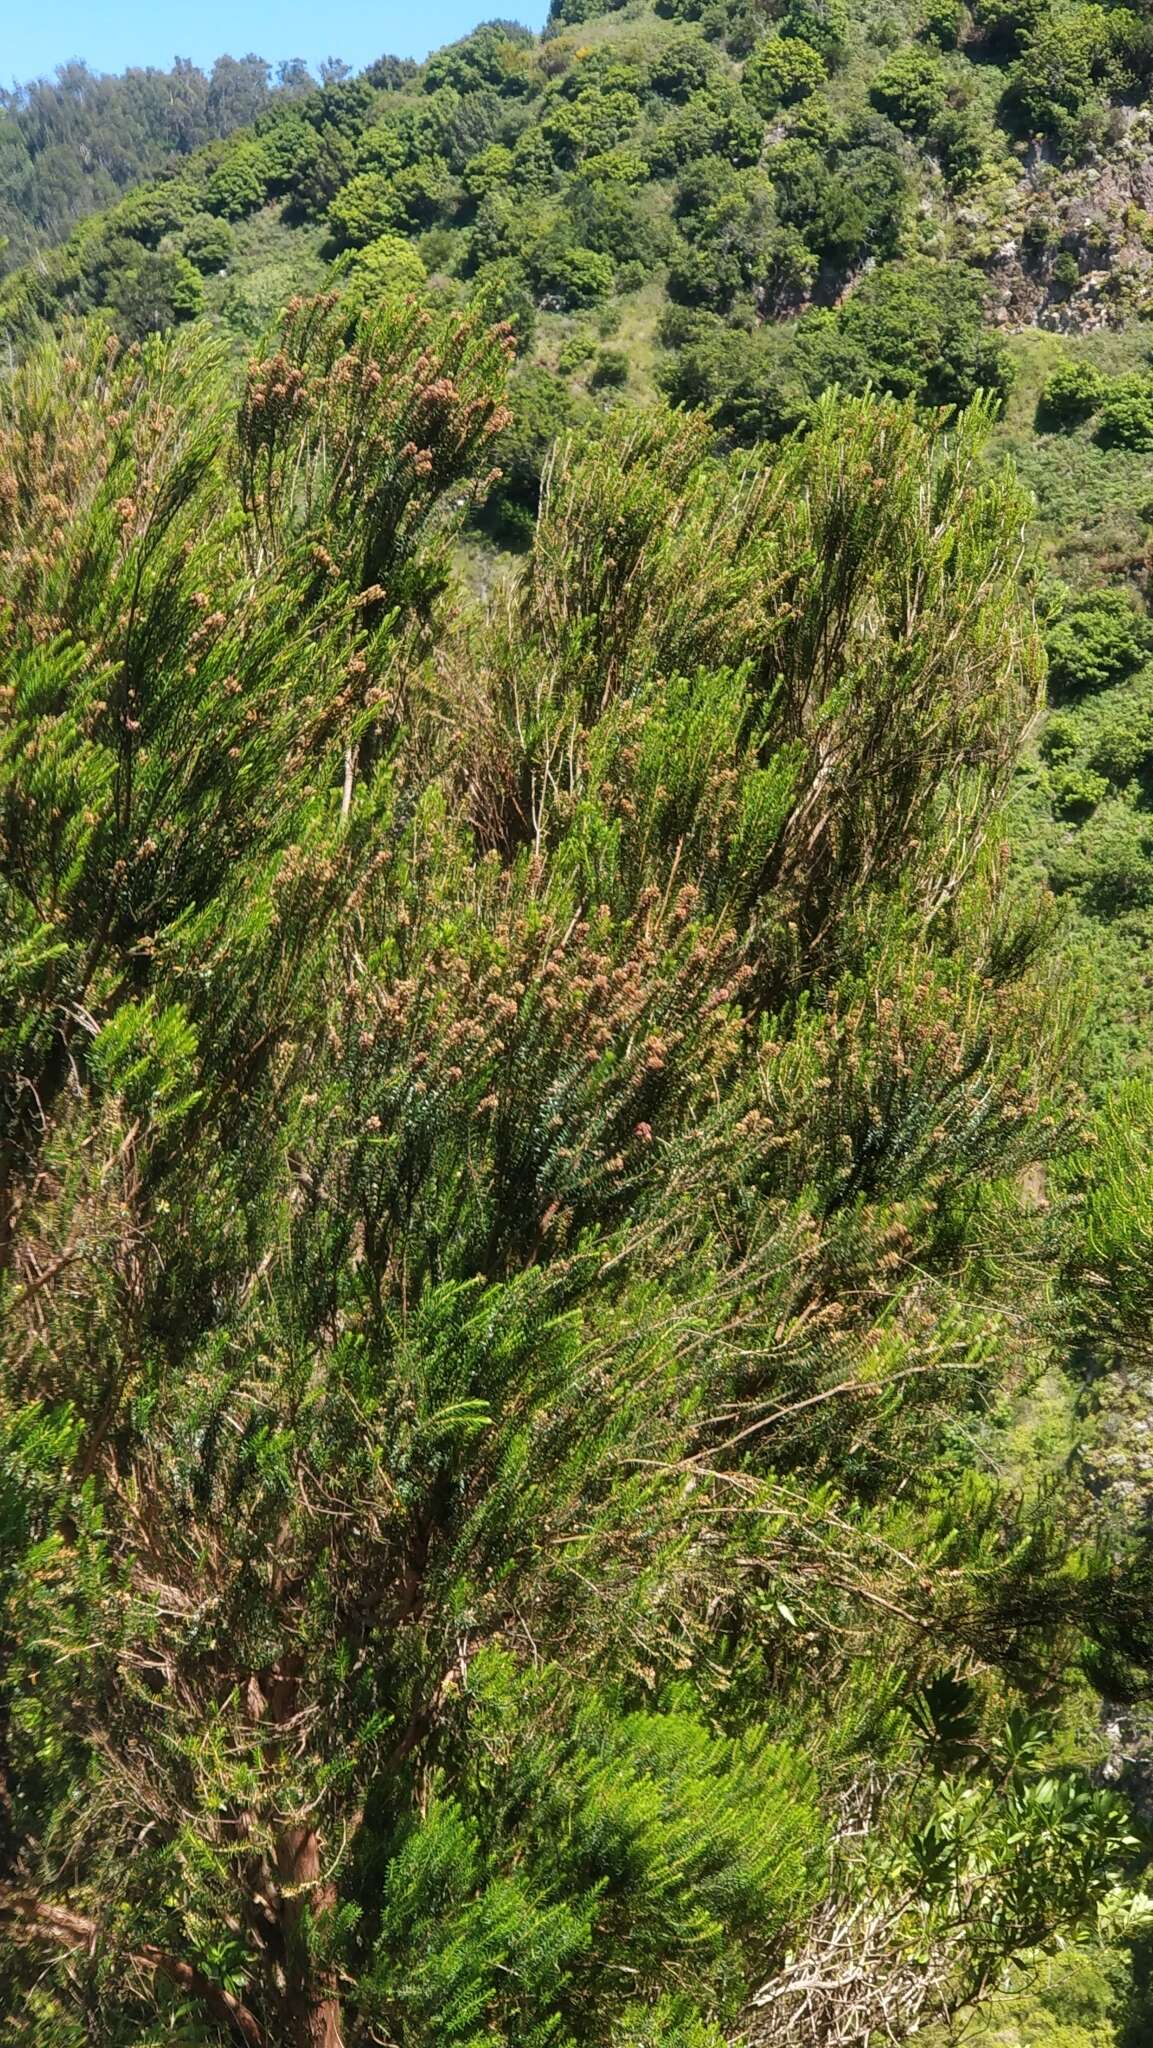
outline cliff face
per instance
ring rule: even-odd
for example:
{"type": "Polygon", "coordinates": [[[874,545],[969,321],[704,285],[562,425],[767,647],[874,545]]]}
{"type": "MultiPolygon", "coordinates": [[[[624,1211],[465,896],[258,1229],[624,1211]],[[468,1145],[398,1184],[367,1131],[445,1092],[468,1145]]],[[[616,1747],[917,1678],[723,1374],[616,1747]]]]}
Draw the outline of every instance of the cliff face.
{"type": "Polygon", "coordinates": [[[989,316],[995,326],[1035,326],[1061,333],[1082,333],[1145,316],[1153,306],[1153,119],[1145,108],[1116,110],[1117,134],[1075,166],[1062,162],[1051,145],[1031,145],[1017,188],[998,205],[958,209],[958,234],[979,255],[981,239],[997,243],[983,259],[989,282],[989,316]]]}

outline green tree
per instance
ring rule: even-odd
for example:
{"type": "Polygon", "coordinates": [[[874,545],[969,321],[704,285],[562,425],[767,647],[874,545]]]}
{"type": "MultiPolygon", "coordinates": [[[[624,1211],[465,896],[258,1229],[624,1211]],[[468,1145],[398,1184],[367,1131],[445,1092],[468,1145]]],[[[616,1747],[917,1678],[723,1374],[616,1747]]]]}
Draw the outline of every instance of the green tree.
{"type": "Polygon", "coordinates": [[[647,66],[647,88],[665,102],[684,103],[696,93],[707,88],[711,81],[718,77],[721,69],[716,54],[699,35],[688,32],[674,35],[660,45],[647,66]]]}
{"type": "MultiPolygon", "coordinates": [[[[358,172],[360,154],[356,140],[337,126],[327,125],[319,128],[310,127],[306,141],[298,151],[294,143],[287,191],[288,211],[295,220],[325,221],[328,208],[338,193],[358,172]]],[[[282,157],[277,163],[277,192],[285,189],[281,181],[285,161],[282,157]]]]}
{"type": "Polygon", "coordinates": [[[571,96],[562,91],[551,98],[541,118],[541,130],[558,164],[570,169],[587,156],[600,154],[627,139],[634,127],[640,112],[640,103],[636,93],[619,86],[606,86],[593,82],[571,96]]]}
{"type": "Polygon", "coordinates": [[[488,320],[508,323],[516,338],[519,353],[526,354],[531,347],[536,328],[536,310],[525,269],[513,259],[502,259],[478,267],[472,279],[473,302],[488,320]]]}
{"type": "Polygon", "coordinates": [[[393,179],[382,172],[368,171],[356,176],[335,195],[328,208],[328,221],[333,233],[343,246],[357,248],[373,242],[397,226],[404,216],[404,208],[393,179]]]}
{"type": "Polygon", "coordinates": [[[1106,378],[1093,364],[1079,360],[1061,363],[1045,380],[1038,400],[1037,424],[1044,429],[1069,428],[1081,423],[1093,414],[1103,401],[1108,388],[1106,378]]]}
{"type": "Polygon", "coordinates": [[[943,50],[956,48],[965,18],[964,0],[930,0],[918,31],[923,38],[943,50]]]}
{"type": "Polygon", "coordinates": [[[243,142],[232,146],[209,179],[205,199],[208,211],[231,222],[258,210],[264,203],[268,187],[268,173],[263,151],[258,144],[243,142]]]}
{"type": "Polygon", "coordinates": [[[706,410],[726,439],[742,447],[777,438],[806,421],[810,394],[798,375],[792,373],[786,353],[773,345],[772,336],[727,325],[708,313],[692,312],[685,316],[676,313],[663,323],[662,337],[670,349],[656,371],[660,388],[674,404],[706,410]]]}
{"type": "Polygon", "coordinates": [[[587,433],[595,422],[595,415],[587,400],[575,393],[567,383],[544,368],[530,363],[518,368],[510,392],[512,415],[494,445],[494,462],[501,472],[474,516],[481,528],[510,546],[522,549],[532,541],[539,510],[543,477],[555,447],[576,432],[587,433]]]}
{"type": "Polygon", "coordinates": [[[463,93],[492,88],[506,97],[519,98],[531,89],[531,74],[526,60],[534,42],[531,33],[513,21],[486,22],[470,35],[435,53],[424,69],[422,82],[424,91],[430,93],[449,87],[463,93]]]}
{"type": "Polygon", "coordinates": [[[1126,592],[1101,588],[1078,598],[1069,594],[1047,626],[1045,640],[1051,687],[1060,697],[1102,689],[1132,671],[1143,660],[1149,636],[1126,592]]]}
{"type": "Polygon", "coordinates": [[[417,249],[402,236],[385,234],[345,254],[334,267],[333,275],[338,281],[345,302],[358,308],[413,294],[423,294],[428,281],[428,275],[417,249]]]}
{"type": "Polygon", "coordinates": [[[777,211],[782,222],[799,233],[816,256],[840,271],[852,270],[866,255],[889,259],[898,252],[910,188],[897,153],[868,144],[838,152],[832,167],[824,151],[805,142],[789,143],[773,165],[777,211]]]}
{"type": "Polygon", "coordinates": [[[227,267],[234,253],[235,240],[228,223],[209,214],[199,214],[189,222],[181,238],[181,251],[197,270],[205,274],[219,271],[227,267]]]}
{"type": "Polygon", "coordinates": [[[1100,93],[1116,90],[1126,82],[1124,63],[1117,46],[1114,16],[1104,7],[1089,5],[1041,11],[1024,36],[1020,56],[1011,73],[1010,92],[1021,121],[1032,129],[1052,134],[1065,145],[1070,141],[1076,123],[1100,93]]]}
{"type": "Polygon", "coordinates": [[[655,174],[672,173],[693,160],[712,157],[727,158],[732,165],[744,168],[758,163],[764,146],[764,123],[735,81],[719,80],[691,98],[645,142],[645,152],[655,174]]]}
{"type": "Polygon", "coordinates": [[[83,217],[120,203],[129,210],[120,216],[125,230],[152,244],[183,221],[170,218],[160,227],[157,218],[181,193],[181,205],[190,197],[176,168],[241,127],[285,112],[312,83],[302,67],[283,66],[274,83],[261,59],[220,60],[210,76],[184,59],[167,71],[133,66],[120,76],[96,74],[77,61],[61,65],[52,79],[41,79],[0,91],[0,230],[11,237],[10,249],[0,268],[26,260],[36,251],[61,242],[83,217]]]}
{"type": "Polygon", "coordinates": [[[111,302],[120,332],[134,339],[168,327],[180,321],[194,318],[203,310],[204,296],[200,271],[183,254],[160,251],[146,251],[117,275],[111,291],[111,302]]]}
{"type": "Polygon", "coordinates": [[[629,381],[630,361],[626,352],[619,349],[604,349],[598,353],[591,370],[589,379],[590,387],[596,390],[622,387],[629,381]]]}
{"type": "Polygon", "coordinates": [[[1153,380],[1146,376],[1138,374],[1109,379],[1097,410],[1097,437],[1102,445],[1146,451],[1153,449],[1153,380]]]}
{"type": "Polygon", "coordinates": [[[174,179],[139,189],[111,211],[110,219],[116,229],[130,235],[154,249],[164,237],[186,226],[194,204],[190,191],[174,179]]]}
{"type": "Polygon", "coordinates": [[[989,129],[976,114],[947,107],[934,121],[930,137],[931,145],[938,153],[942,169],[950,185],[956,190],[963,190],[975,181],[988,165],[990,144],[993,139],[989,129]]]}
{"type": "Polygon", "coordinates": [[[946,79],[939,61],[926,51],[910,47],[892,56],[870,86],[869,98],[875,107],[905,132],[925,135],[945,108],[947,91],[946,79]]]}
{"type": "Polygon", "coordinates": [[[488,193],[509,187],[515,182],[515,160],[512,150],[503,144],[494,143],[477,153],[465,166],[462,178],[464,188],[469,197],[481,201],[488,193]]]}
{"type": "Polygon", "coordinates": [[[791,106],[820,88],[827,78],[826,65],[819,54],[801,39],[770,36],[757,45],[747,61],[743,75],[743,87],[760,113],[768,120],[783,106],[791,106]]]}
{"type": "Polygon", "coordinates": [[[533,266],[539,292],[543,296],[556,297],[566,308],[580,308],[599,304],[611,294],[615,267],[610,255],[558,238],[541,244],[533,255],[533,266]]]}
{"type": "Polygon", "coordinates": [[[357,139],[355,149],[357,166],[363,171],[381,173],[386,177],[392,177],[406,165],[411,156],[411,139],[397,118],[372,125],[365,129],[357,139]]]}
{"type": "Polygon", "coordinates": [[[830,337],[831,367],[853,386],[872,380],[901,396],[912,396],[925,405],[966,404],[982,389],[1002,400],[1011,387],[1013,364],[1005,343],[985,328],[981,290],[974,276],[955,266],[918,260],[881,267],[870,275],[845,303],[832,330],[814,329],[817,369],[826,331],[830,337]]]}
{"type": "Polygon", "coordinates": [[[782,36],[798,38],[820,53],[830,68],[836,68],[843,58],[849,29],[849,14],[846,0],[787,0],[780,22],[782,36]]]}

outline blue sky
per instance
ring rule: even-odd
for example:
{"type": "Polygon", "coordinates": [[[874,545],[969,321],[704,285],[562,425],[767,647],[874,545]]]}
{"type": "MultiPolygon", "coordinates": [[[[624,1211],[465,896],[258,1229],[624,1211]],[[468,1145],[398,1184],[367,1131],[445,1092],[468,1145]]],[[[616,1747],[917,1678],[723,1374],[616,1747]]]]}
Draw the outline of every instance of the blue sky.
{"type": "Polygon", "coordinates": [[[259,0],[40,0],[0,0],[0,81],[6,84],[52,73],[56,65],[72,57],[84,58],[95,70],[119,71],[131,64],[168,66],[177,54],[207,67],[221,52],[239,56],[254,51],[272,61],[301,55],[314,67],[327,55],[340,56],[357,68],[384,53],[418,57],[473,28],[479,19],[501,17],[520,19],[535,29],[543,25],[548,0],[424,0],[417,7],[392,0],[259,0]]]}

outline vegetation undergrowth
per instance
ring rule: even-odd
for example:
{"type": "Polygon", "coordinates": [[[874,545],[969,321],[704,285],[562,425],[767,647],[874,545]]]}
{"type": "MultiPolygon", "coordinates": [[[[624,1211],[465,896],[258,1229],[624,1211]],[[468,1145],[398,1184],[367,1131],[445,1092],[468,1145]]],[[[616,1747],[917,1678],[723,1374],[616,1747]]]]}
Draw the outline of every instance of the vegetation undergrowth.
{"type": "Polygon", "coordinates": [[[524,567],[479,611],[452,597],[450,541],[504,427],[509,334],[410,302],[369,313],[330,297],[295,302],[237,402],[221,350],[196,333],[122,347],[96,330],[33,352],[0,399],[0,548],[5,566],[0,1224],[4,1279],[0,1904],[10,2041],[326,2043],[857,2041],[968,2005],[1017,1957],[1124,1914],[1132,1825],[1083,1760],[1095,1684],[1141,1657],[1134,1579],[1077,1527],[1077,1496],[1000,1480],[982,1440],[1097,1296],[1077,1262],[1075,1004],[1063,998],[1044,911],[1013,879],[996,826],[1043,678],[1042,649],[1020,579],[1024,500],[984,459],[988,404],[936,432],[899,401],[829,397],[803,437],[728,469],[701,418],[654,413],[557,450],[524,567]],[[1035,1199],[1049,1161],[1069,1196],[1035,1199]]]}
{"type": "Polygon", "coordinates": [[[840,0],[557,0],[544,36],[493,22],[421,65],[231,65],[97,81],[74,68],[0,102],[0,1119],[0,2042],[426,2048],[861,2048],[909,2036],[1022,2048],[1138,2048],[1149,2027],[1150,1317],[1153,662],[1145,600],[1153,506],[1148,26],[1134,9],[1030,0],[854,6],[840,0]]]}

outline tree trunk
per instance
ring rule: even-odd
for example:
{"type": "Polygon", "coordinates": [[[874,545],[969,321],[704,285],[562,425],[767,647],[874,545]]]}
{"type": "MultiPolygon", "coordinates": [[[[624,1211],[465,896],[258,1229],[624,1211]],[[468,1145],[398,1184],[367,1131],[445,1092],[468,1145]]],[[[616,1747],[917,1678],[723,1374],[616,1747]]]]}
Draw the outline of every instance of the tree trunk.
{"type": "Polygon", "coordinates": [[[321,1864],[319,1839],[313,1829],[303,1825],[286,1830],[277,1846],[277,1868],[283,1886],[281,1911],[285,1942],[284,2048],[345,2048],[339,2001],[334,1974],[315,1963],[309,1954],[302,1926],[306,1914],[315,1921],[331,1911],[336,1902],[335,1887],[320,1883],[321,1864]]]}

